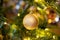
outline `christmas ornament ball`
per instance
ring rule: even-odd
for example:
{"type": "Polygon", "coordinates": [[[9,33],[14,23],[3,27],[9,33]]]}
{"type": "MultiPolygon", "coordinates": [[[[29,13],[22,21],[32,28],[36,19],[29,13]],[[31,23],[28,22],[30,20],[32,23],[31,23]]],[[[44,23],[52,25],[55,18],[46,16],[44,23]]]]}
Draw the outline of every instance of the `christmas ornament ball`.
{"type": "Polygon", "coordinates": [[[29,30],[33,30],[37,28],[38,24],[38,19],[32,14],[28,14],[24,17],[23,22],[23,24],[25,28],[29,30]]]}

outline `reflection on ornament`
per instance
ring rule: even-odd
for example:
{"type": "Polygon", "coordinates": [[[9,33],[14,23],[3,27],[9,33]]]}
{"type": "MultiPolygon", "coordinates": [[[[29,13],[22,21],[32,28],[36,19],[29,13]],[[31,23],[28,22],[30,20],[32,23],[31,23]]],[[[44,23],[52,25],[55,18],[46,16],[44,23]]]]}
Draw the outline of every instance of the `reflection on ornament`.
{"type": "Polygon", "coordinates": [[[39,38],[41,36],[37,35],[36,34],[36,38],[39,38]]]}
{"type": "Polygon", "coordinates": [[[41,10],[41,8],[39,7],[37,7],[37,10],[41,10]]]}
{"type": "Polygon", "coordinates": [[[56,22],[60,21],[59,20],[59,16],[57,15],[55,19],[56,22]]]}
{"type": "Polygon", "coordinates": [[[45,33],[49,36],[51,36],[51,33],[49,32],[45,33]]]}
{"type": "Polygon", "coordinates": [[[23,24],[25,28],[29,30],[33,30],[37,28],[38,26],[38,19],[32,14],[28,14],[24,17],[23,22],[23,24]]]}

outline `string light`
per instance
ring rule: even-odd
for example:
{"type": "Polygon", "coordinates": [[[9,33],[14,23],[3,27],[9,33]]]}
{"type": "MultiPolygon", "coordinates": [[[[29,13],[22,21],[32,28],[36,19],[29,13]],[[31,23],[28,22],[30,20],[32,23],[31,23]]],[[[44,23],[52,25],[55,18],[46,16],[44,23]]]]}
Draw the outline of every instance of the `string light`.
{"type": "Polygon", "coordinates": [[[41,10],[41,8],[37,7],[38,10],[41,10]]]}
{"type": "Polygon", "coordinates": [[[36,2],[43,2],[45,0],[33,0],[36,2]]]}
{"type": "Polygon", "coordinates": [[[7,24],[7,22],[4,22],[4,24],[7,24]]]}
{"type": "Polygon", "coordinates": [[[16,6],[17,11],[20,7],[20,5],[16,5],[16,6]]]}
{"type": "Polygon", "coordinates": [[[20,16],[20,13],[18,13],[18,16],[20,16]]]}
{"type": "Polygon", "coordinates": [[[56,39],[56,36],[54,34],[53,39],[56,39]]]}
{"type": "Polygon", "coordinates": [[[45,31],[49,31],[49,28],[46,28],[45,31]]]}
{"type": "Polygon", "coordinates": [[[36,38],[39,38],[39,35],[37,35],[36,38]]]}

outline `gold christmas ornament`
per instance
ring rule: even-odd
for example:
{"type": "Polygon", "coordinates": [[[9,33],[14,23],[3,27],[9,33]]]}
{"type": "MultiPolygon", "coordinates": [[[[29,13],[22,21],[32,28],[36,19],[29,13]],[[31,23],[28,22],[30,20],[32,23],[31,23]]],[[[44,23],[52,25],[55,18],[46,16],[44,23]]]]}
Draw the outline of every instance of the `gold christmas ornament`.
{"type": "Polygon", "coordinates": [[[29,11],[29,14],[26,15],[23,20],[23,24],[25,28],[29,30],[33,30],[37,28],[38,28],[38,24],[40,24],[44,19],[44,17],[37,12],[37,8],[35,6],[31,6],[29,9],[30,13],[29,11]]]}
{"type": "Polygon", "coordinates": [[[48,23],[53,23],[51,22],[55,21],[55,19],[57,15],[54,9],[50,7],[47,7],[46,10],[48,21],[48,23]]]}
{"type": "Polygon", "coordinates": [[[24,17],[23,22],[23,24],[25,28],[29,30],[33,30],[37,28],[39,23],[38,22],[38,18],[32,14],[28,14],[24,17]]]}

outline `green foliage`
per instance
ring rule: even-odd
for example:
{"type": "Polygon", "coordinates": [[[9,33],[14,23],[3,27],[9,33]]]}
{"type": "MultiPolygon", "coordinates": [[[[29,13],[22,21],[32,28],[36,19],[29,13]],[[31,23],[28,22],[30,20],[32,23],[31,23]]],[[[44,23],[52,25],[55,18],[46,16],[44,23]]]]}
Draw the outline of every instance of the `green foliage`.
{"type": "MultiPolygon", "coordinates": [[[[28,10],[29,7],[34,5],[35,6],[40,8],[43,9],[38,11],[42,14],[41,15],[45,16],[43,15],[45,15],[43,8],[44,10],[44,6],[42,6],[42,3],[36,3],[35,4],[34,0],[24,0],[25,2],[28,1],[28,6],[27,7],[23,9],[23,8],[18,11],[18,14],[19,12],[20,16],[15,16],[17,17],[13,20],[15,21],[14,24],[19,28],[12,30],[11,26],[13,23],[9,26],[7,26],[11,28],[7,30],[4,29],[4,22],[7,20],[5,16],[4,17],[4,13],[10,10],[12,10],[12,6],[8,7],[9,8],[4,8],[0,6],[0,28],[3,29],[2,32],[2,34],[6,34],[12,32],[13,36],[14,37],[18,37],[22,39],[24,38],[22,37],[30,37],[31,39],[32,40],[53,40],[52,36],[51,38],[46,36],[44,37],[42,37],[36,38],[36,31],[37,33],[36,29],[34,30],[28,30],[24,28],[23,23],[24,22],[22,22],[25,15],[29,13],[28,10]],[[41,11],[42,11],[42,12],[41,13],[41,11]]],[[[56,11],[60,14],[60,6],[58,4],[57,6],[55,5],[56,1],[57,0],[45,0],[45,3],[43,3],[45,6],[53,6],[57,7],[56,11]]],[[[39,22],[39,25],[37,31],[39,29],[43,29],[44,30],[46,28],[47,24],[47,20],[45,18],[43,21],[40,19],[38,20],[42,22],[39,22]]],[[[59,40],[60,37],[58,37],[58,40],[59,40]]],[[[40,32],[40,31],[39,30],[39,32],[40,32]]],[[[18,40],[19,40],[19,39],[18,38],[18,40]]]]}

